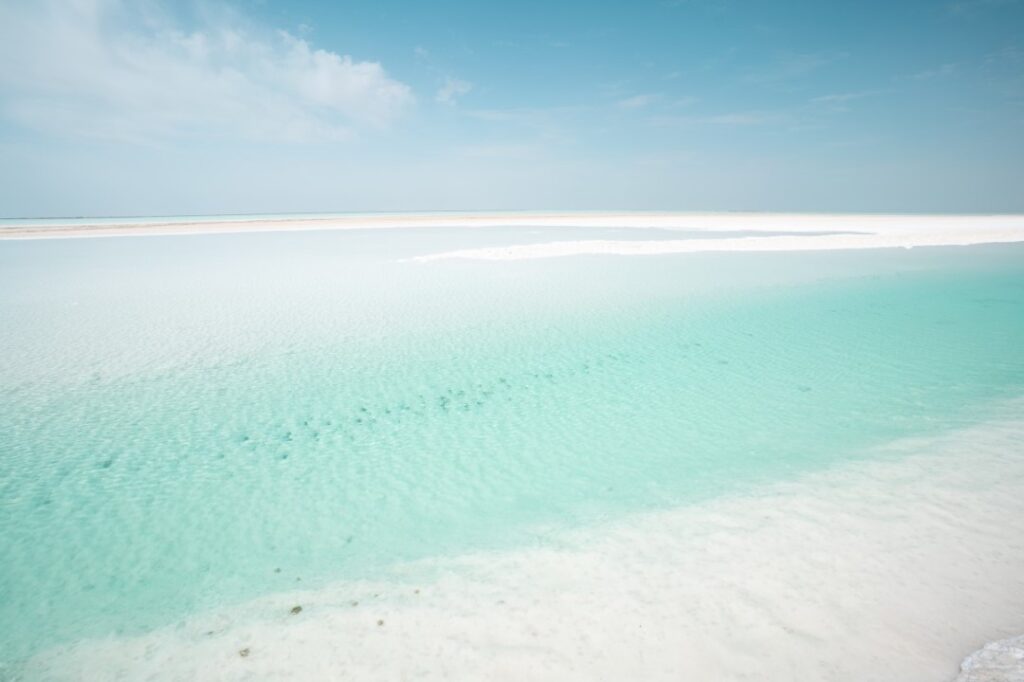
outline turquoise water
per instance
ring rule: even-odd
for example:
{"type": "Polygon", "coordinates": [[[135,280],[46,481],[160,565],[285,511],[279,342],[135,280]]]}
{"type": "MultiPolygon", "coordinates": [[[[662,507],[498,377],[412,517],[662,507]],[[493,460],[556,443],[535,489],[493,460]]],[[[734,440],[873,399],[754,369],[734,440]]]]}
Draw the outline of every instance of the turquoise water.
{"type": "Polygon", "coordinates": [[[384,574],[405,560],[543,543],[554,529],[597,523],[642,510],[693,504],[865,455],[866,449],[904,436],[933,433],[982,420],[989,404],[1024,394],[1024,247],[1012,246],[809,254],[698,254],[643,258],[589,257],[512,262],[399,263],[404,256],[484,244],[496,234],[423,230],[337,233],[250,234],[0,243],[0,547],[0,660],[11,662],[55,643],[164,626],[197,611],[295,587],[384,574]]]}

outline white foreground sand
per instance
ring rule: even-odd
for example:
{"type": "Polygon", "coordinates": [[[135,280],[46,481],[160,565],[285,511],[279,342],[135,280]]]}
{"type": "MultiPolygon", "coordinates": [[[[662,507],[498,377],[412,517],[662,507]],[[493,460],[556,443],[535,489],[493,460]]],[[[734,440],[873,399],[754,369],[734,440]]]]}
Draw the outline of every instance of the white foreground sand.
{"type": "Polygon", "coordinates": [[[140,236],[307,230],[332,230],[445,227],[483,228],[494,227],[525,227],[657,228],[664,230],[722,232],[786,232],[799,234],[787,236],[762,236],[640,241],[579,240],[453,251],[423,256],[414,260],[425,261],[452,258],[494,259],[519,259],[591,254],[647,255],[704,251],[776,251],[962,245],[1024,241],[1024,215],[892,215],[864,214],[683,213],[592,212],[588,213],[475,213],[380,215],[355,215],[318,218],[201,220],[194,222],[150,222],[135,224],[105,224],[8,227],[0,229],[0,239],[39,239],[83,237],[140,236]],[[824,232],[845,234],[814,234],[824,232]]]}
{"type": "MultiPolygon", "coordinates": [[[[998,420],[933,439],[907,441],[890,446],[892,457],[845,465],[757,491],[575,533],[551,533],[541,547],[409,566],[387,581],[342,583],[323,590],[275,595],[139,636],[85,641],[39,654],[25,670],[27,679],[64,680],[416,680],[812,680],[932,682],[956,679],[961,660],[986,643],[1024,632],[1024,429],[1023,402],[1007,404],[998,420]]],[[[1020,679],[982,676],[987,663],[1012,664],[1012,645],[974,658],[962,680],[1020,679]]]]}

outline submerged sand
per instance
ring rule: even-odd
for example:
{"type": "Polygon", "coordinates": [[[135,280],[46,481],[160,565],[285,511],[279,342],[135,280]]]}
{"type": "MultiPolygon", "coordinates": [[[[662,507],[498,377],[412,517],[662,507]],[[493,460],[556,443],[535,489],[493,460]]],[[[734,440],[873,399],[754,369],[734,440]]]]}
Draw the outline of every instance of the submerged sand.
{"type": "MultiPolygon", "coordinates": [[[[962,659],[985,643],[1024,631],[1024,536],[1018,530],[1024,512],[1024,428],[1019,401],[1004,407],[1007,417],[935,438],[900,441],[874,457],[737,496],[572,533],[544,533],[536,548],[413,564],[375,581],[344,582],[321,590],[279,594],[195,618],[148,634],[84,641],[38,654],[23,672],[32,679],[283,680],[365,679],[566,680],[616,679],[938,681],[955,679],[962,659]]],[[[999,645],[965,662],[963,680],[1019,679],[1024,667],[1011,668],[1013,649],[999,645]],[[999,665],[1010,677],[982,677],[989,664],[999,665]]]]}

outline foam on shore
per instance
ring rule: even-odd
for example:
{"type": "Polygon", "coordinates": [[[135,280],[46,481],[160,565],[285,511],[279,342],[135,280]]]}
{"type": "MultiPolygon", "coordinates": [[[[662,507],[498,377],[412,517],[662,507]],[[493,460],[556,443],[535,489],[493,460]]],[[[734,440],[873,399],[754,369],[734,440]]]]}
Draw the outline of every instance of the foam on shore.
{"type": "Polygon", "coordinates": [[[323,590],[279,594],[218,612],[203,614],[148,634],[78,642],[37,654],[20,673],[27,679],[63,680],[422,679],[563,680],[592,679],[953,680],[961,659],[984,643],[1024,631],[1024,539],[1018,523],[1024,516],[1024,402],[1008,404],[998,420],[935,438],[892,443],[880,459],[848,464],[744,495],[642,516],[600,528],[550,534],[535,548],[416,563],[372,582],[344,582],[323,590]]]}
{"type": "Polygon", "coordinates": [[[990,643],[965,659],[961,665],[961,673],[955,682],[1021,682],[1024,678],[1024,635],[990,643]]]}

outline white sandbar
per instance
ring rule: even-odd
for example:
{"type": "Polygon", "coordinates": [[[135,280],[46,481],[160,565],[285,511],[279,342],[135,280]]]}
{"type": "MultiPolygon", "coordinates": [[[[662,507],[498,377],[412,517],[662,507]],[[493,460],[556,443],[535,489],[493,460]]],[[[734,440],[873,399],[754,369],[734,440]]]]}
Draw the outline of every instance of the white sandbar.
{"type": "Polygon", "coordinates": [[[209,234],[214,233],[450,227],[475,228],[502,227],[537,227],[652,228],[677,231],[803,233],[795,236],[763,236],[642,241],[590,240],[564,241],[461,250],[425,255],[413,260],[425,261],[454,258],[502,260],[593,254],[644,255],[706,251],[778,251],[961,245],[1024,241],[1024,215],[935,215],[603,212],[499,213],[476,213],[357,215],[322,217],[175,220],[167,222],[152,220],[137,223],[51,224],[0,227],[0,239],[50,239],[57,238],[209,234]],[[811,234],[825,232],[858,234],[811,234]]]}
{"type": "Polygon", "coordinates": [[[716,232],[803,232],[809,234],[666,240],[575,240],[458,250],[426,255],[411,259],[420,262],[449,259],[514,260],[587,255],[650,255],[726,251],[802,251],[917,247],[930,246],[959,246],[988,243],[1024,242],[1024,216],[901,216],[863,215],[706,214],[694,215],[663,216],[658,219],[633,220],[626,226],[716,232]]]}

